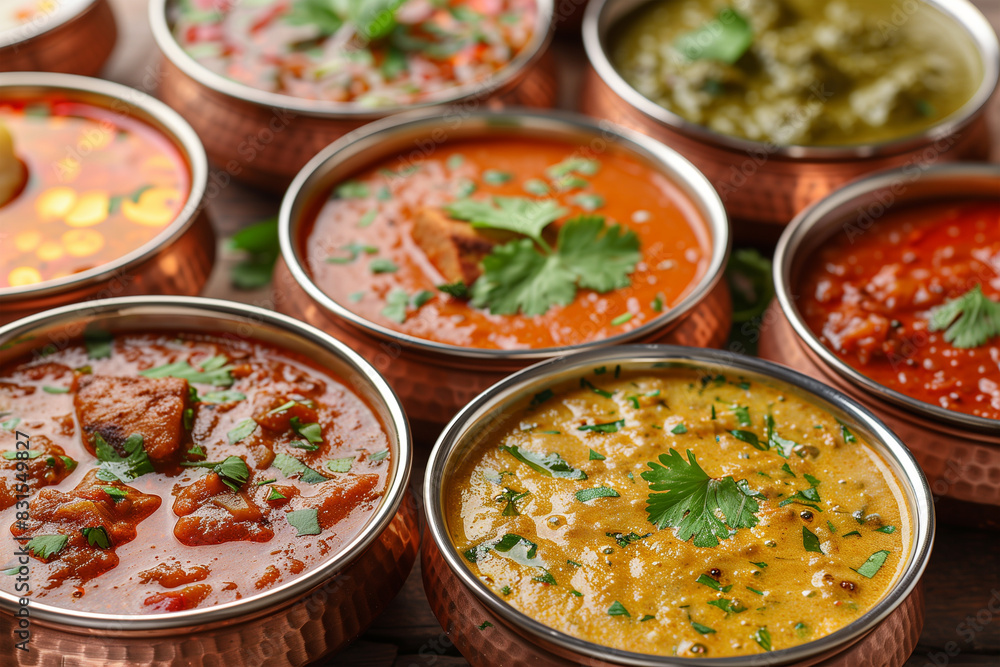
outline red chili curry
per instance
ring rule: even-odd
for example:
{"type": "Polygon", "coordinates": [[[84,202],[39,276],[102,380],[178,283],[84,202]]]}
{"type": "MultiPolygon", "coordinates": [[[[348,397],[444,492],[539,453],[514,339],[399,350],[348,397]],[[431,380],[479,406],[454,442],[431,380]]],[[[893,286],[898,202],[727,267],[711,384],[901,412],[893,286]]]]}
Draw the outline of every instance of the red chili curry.
{"type": "Polygon", "coordinates": [[[255,341],[182,333],[93,337],[54,353],[2,369],[0,384],[0,523],[11,527],[0,563],[0,589],[14,594],[21,572],[14,554],[22,544],[30,553],[30,599],[58,606],[101,613],[154,614],[212,606],[252,596],[305,573],[336,553],[370,518],[385,491],[390,466],[388,438],[373,411],[338,378],[292,353],[255,341]]]}
{"type": "Polygon", "coordinates": [[[893,210],[861,235],[851,238],[844,234],[829,241],[805,263],[803,299],[799,306],[807,324],[837,356],[872,379],[913,398],[954,411],[1000,420],[1000,203],[967,200],[893,210]]]}
{"type": "Polygon", "coordinates": [[[625,333],[655,320],[690,293],[709,268],[712,241],[697,208],[679,188],[656,169],[613,147],[601,152],[561,142],[515,137],[495,137],[449,142],[414,160],[411,153],[385,160],[337,186],[301,239],[308,269],[317,285],[334,300],[371,322],[420,338],[458,346],[494,349],[535,349],[573,345],[625,333]]]}

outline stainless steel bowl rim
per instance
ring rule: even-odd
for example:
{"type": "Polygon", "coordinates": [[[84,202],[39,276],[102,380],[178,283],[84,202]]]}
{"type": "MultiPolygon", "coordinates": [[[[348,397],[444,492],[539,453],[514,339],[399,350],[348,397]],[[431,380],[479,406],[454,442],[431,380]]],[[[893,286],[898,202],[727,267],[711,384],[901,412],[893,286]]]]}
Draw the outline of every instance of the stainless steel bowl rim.
{"type": "Polygon", "coordinates": [[[154,40],[166,58],[186,75],[201,85],[232,98],[270,108],[288,110],[309,116],[356,121],[372,120],[407,110],[450,103],[461,104],[468,101],[481,102],[494,93],[503,89],[544,54],[552,38],[553,26],[552,18],[554,0],[537,0],[538,16],[531,42],[506,65],[484,81],[474,82],[450,89],[446,93],[418,103],[370,108],[351,103],[315,100],[266,91],[235,81],[210,70],[188,55],[173,37],[167,15],[168,6],[176,0],[150,0],[149,5],[149,20],[154,40]]]}
{"type": "MultiPolygon", "coordinates": [[[[201,212],[208,179],[208,163],[206,154],[199,138],[189,124],[175,111],[155,98],[134,88],[96,78],[56,73],[30,72],[0,73],[0,99],[7,89],[22,90],[31,95],[59,92],[93,95],[106,99],[112,104],[116,101],[124,102],[130,111],[137,110],[163,124],[167,132],[162,133],[175,139],[180,145],[180,151],[190,168],[191,184],[188,196],[178,216],[154,237],[139,247],[108,262],[81,272],[24,287],[0,287],[0,303],[20,301],[28,298],[54,295],[83,286],[100,284],[148,260],[183,236],[194,223],[201,212]]],[[[144,119],[138,118],[140,122],[148,124],[144,119]]]]}
{"type": "MultiPolygon", "coordinates": [[[[792,294],[792,269],[802,243],[813,234],[827,234],[827,224],[836,220],[828,214],[864,195],[890,187],[907,173],[908,167],[879,172],[856,180],[811,205],[796,216],[783,233],[776,248],[773,265],[773,276],[777,300],[799,339],[805,342],[811,351],[840,376],[877,398],[887,399],[895,405],[936,422],[952,427],[995,436],[1000,430],[1000,421],[954,411],[916,399],[874,381],[836,356],[803,321],[792,294]]],[[[968,177],[979,176],[995,180],[1000,188],[1000,165],[981,163],[952,163],[932,166],[923,171],[918,180],[941,178],[955,180],[957,192],[961,190],[963,180],[968,177]]],[[[911,201],[923,199],[918,191],[911,199],[899,199],[896,203],[904,205],[911,201]]]]}
{"type": "Polygon", "coordinates": [[[869,410],[833,388],[789,368],[770,362],[725,351],[666,345],[632,345],[585,352],[541,362],[507,377],[483,392],[457,414],[445,428],[430,454],[425,474],[423,496],[428,528],[448,567],[489,610],[518,630],[573,653],[614,664],[636,667],[745,667],[762,664],[781,665],[793,663],[848,647],[892,613],[915,588],[930,558],[935,528],[934,504],[928,483],[918,464],[901,440],[869,410]],[[829,635],[796,647],[755,655],[720,658],[682,658],[637,653],[605,647],[550,628],[514,608],[486,587],[462,561],[449,536],[443,511],[443,480],[450,457],[463,442],[470,426],[502,400],[538,389],[553,375],[570,378],[598,365],[676,362],[711,367],[713,372],[722,368],[759,374],[807,392],[847,414],[877,436],[875,447],[888,452],[905,474],[904,487],[907,482],[913,489],[911,500],[916,509],[911,518],[914,536],[908,564],[891,590],[860,618],[829,635]]]}
{"type": "MultiPolygon", "coordinates": [[[[798,145],[779,145],[745,139],[720,133],[688,120],[645,97],[624,80],[610,61],[603,47],[601,35],[605,27],[602,22],[605,8],[613,4],[613,0],[590,0],[583,21],[583,42],[590,63],[601,79],[618,96],[645,115],[701,142],[726,150],[753,155],[763,153],[773,158],[796,160],[834,161],[894,155],[907,152],[955,134],[970,123],[985,106],[995,90],[1000,79],[1000,42],[990,23],[969,0],[922,0],[956,21],[971,37],[982,59],[983,80],[973,95],[961,108],[920,133],[882,142],[840,146],[798,145]]],[[[644,0],[652,3],[660,0],[644,0]]]]}
{"type": "Polygon", "coordinates": [[[45,18],[45,24],[37,29],[31,29],[25,24],[0,31],[0,49],[6,48],[32,40],[73,20],[91,9],[100,0],[74,0],[71,7],[65,7],[61,5],[51,14],[45,18]]]}
{"type": "MultiPolygon", "coordinates": [[[[369,363],[343,343],[315,328],[298,320],[264,309],[229,301],[196,297],[158,296],[138,296],[93,301],[61,307],[33,315],[0,327],[0,344],[15,340],[40,327],[104,317],[140,316],[145,312],[166,311],[201,317],[223,316],[227,318],[244,318],[286,332],[315,346],[325,348],[342,359],[376,390],[388,409],[392,421],[384,427],[396,432],[398,447],[392,460],[394,469],[380,505],[364,527],[339,550],[314,569],[275,588],[232,602],[207,608],[153,615],[105,614],[87,611],[83,612],[34,601],[30,602],[31,617],[72,630],[109,630],[128,633],[172,629],[200,629],[279,609],[307,595],[350,565],[377,539],[393,520],[406,494],[412,465],[412,442],[408,422],[398,398],[379,373],[369,363]]],[[[0,590],[0,612],[17,613],[18,597],[0,590]]]]}
{"type": "Polygon", "coordinates": [[[537,360],[575,351],[633,341],[648,336],[677,322],[700,303],[721,279],[730,248],[728,219],[719,195],[703,174],[684,157],[654,139],[606,121],[598,121],[575,113],[558,111],[533,111],[518,109],[463,114],[463,123],[476,122],[484,135],[491,130],[512,126],[532,130],[551,125],[595,136],[606,134],[614,136],[618,147],[634,155],[641,155],[677,174],[667,176],[676,185],[689,188],[696,197],[688,194],[704,216],[706,229],[711,236],[711,260],[705,273],[691,291],[678,304],[650,322],[625,333],[576,345],[522,350],[506,350],[464,347],[432,341],[393,330],[365,319],[326,295],[310,277],[298,252],[297,239],[293,238],[293,210],[300,200],[314,195],[308,184],[313,175],[329,163],[335,163],[346,153],[353,155],[369,147],[375,148],[384,136],[413,129],[433,131],[447,107],[401,114],[369,124],[342,137],[317,154],[295,177],[284,196],[279,214],[279,237],[282,255],[294,280],[322,308],[355,327],[382,339],[437,356],[494,361],[537,360]]]}

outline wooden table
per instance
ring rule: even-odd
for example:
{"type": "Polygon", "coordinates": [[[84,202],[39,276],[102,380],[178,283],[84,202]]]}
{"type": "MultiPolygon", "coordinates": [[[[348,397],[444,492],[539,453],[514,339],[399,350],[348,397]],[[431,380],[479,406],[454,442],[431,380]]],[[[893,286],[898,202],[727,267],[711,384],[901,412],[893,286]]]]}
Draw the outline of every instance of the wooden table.
{"type": "MultiPolygon", "coordinates": [[[[991,530],[981,530],[946,524],[939,526],[933,555],[924,579],[927,600],[926,621],[918,648],[905,667],[973,667],[1000,666],[1000,525],[991,530]]],[[[397,598],[371,628],[350,648],[322,664],[363,667],[455,667],[468,664],[453,647],[430,610],[424,594],[418,563],[397,598]]],[[[158,55],[149,31],[144,0],[111,0],[119,21],[119,44],[103,75],[107,78],[153,93],[159,78],[158,55]]],[[[276,214],[280,200],[233,183],[208,205],[218,234],[222,239],[244,226],[276,214]]],[[[559,58],[561,91],[560,107],[574,109],[579,89],[579,63],[585,59],[576,36],[559,37],[554,47],[559,58]]],[[[267,307],[270,302],[268,290],[241,293],[230,288],[227,273],[235,258],[220,241],[220,260],[203,295],[236,300],[267,307]]],[[[1000,94],[992,99],[990,115],[993,122],[994,159],[1000,158],[1000,94]]],[[[420,443],[412,484],[418,498],[429,443],[420,443]]],[[[995,26],[1000,26],[1000,0],[974,0],[995,26]]],[[[969,508],[958,509],[959,521],[969,508]]]]}

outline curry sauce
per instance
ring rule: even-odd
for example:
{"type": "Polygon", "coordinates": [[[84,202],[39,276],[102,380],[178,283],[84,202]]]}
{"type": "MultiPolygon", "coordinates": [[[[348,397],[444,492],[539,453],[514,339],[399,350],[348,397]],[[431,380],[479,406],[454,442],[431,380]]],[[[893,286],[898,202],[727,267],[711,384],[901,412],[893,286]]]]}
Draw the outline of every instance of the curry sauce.
{"type": "Polygon", "coordinates": [[[545,389],[476,445],[445,487],[445,513],[452,542],[474,574],[511,606],[552,628],[601,645],[634,652],[663,655],[723,657],[780,650],[823,637],[858,619],[885,595],[904,569],[912,536],[903,493],[888,465],[862,438],[828,412],[790,392],[760,382],[678,368],[629,373],[602,366],[572,384],[545,389]]]}

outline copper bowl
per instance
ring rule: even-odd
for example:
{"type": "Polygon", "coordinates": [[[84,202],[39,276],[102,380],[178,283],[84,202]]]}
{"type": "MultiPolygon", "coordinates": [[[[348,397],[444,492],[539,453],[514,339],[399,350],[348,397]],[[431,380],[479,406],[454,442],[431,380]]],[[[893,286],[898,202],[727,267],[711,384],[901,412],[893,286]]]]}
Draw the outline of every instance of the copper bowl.
{"type": "Polygon", "coordinates": [[[110,109],[119,115],[137,118],[161,133],[173,143],[187,162],[191,178],[191,189],[184,206],[177,218],[146,244],[112,261],[79,273],[25,287],[0,287],[0,325],[46,309],[90,299],[153,293],[171,295],[194,295],[200,292],[211,271],[215,255],[215,237],[205,207],[208,166],[202,145],[189,125],[177,113],[151,97],[134,89],[102,80],[68,75],[26,72],[0,75],[0,99],[22,99],[54,93],[89,104],[110,109]]]}
{"type": "Polygon", "coordinates": [[[90,76],[98,74],[113,50],[117,36],[117,29],[109,0],[64,0],[52,11],[38,16],[20,26],[0,32],[0,72],[27,71],[52,72],[90,76]]]}
{"type": "Polygon", "coordinates": [[[583,111],[637,129],[675,148],[703,171],[720,193],[733,220],[737,239],[774,242],[788,222],[803,208],[863,174],[906,165],[928,166],[937,162],[986,159],[989,148],[986,103],[996,89],[1000,70],[1000,43],[988,20],[968,0],[924,0],[965,28],[980,55],[983,77],[979,88],[962,108],[919,135],[881,143],[846,147],[800,146],[778,146],[724,135],[685,120],[641,95],[622,78],[610,62],[606,49],[609,34],[625,15],[651,0],[592,0],[584,18],[583,37],[590,65],[585,75],[583,111]]]}
{"type": "Polygon", "coordinates": [[[171,33],[171,0],[150,0],[149,9],[153,36],[163,55],[163,76],[158,96],[188,119],[204,142],[209,158],[224,170],[219,175],[221,188],[235,178],[274,192],[282,192],[304,165],[317,153],[335,140],[367,123],[405,110],[428,107],[434,104],[448,104],[454,107],[446,113],[459,119],[482,108],[496,108],[507,105],[547,108],[555,105],[557,88],[553,61],[547,52],[552,32],[553,0],[536,0],[539,11],[532,43],[489,81],[458,87],[448,95],[425,103],[401,107],[365,108],[350,104],[305,99],[256,89],[229,79],[207,69],[185,53],[171,33]]]}
{"type": "Polygon", "coordinates": [[[775,364],[728,352],[659,345],[637,345],[590,351],[540,363],[502,380],[475,399],[448,424],[431,453],[424,480],[423,498],[430,538],[423,541],[421,564],[425,588],[432,610],[457,647],[474,666],[494,665],[496,655],[505,655],[505,665],[567,667],[574,665],[656,667],[746,667],[764,665],[811,665],[853,667],[868,664],[901,667],[913,651],[923,626],[923,592],[918,584],[930,557],[935,527],[934,507],[926,478],[904,444],[871,412],[845,395],[809,377],[775,364]],[[445,510],[445,488],[451,475],[487,433],[503,425],[506,416],[538,391],[591,372],[596,365],[620,365],[625,371],[648,371],[665,365],[698,369],[712,373],[731,373],[780,387],[828,410],[869,442],[895,472],[909,507],[913,535],[908,562],[889,592],[860,618],[832,634],[796,647],[757,655],[722,658],[682,658],[635,653],[604,647],[549,628],[515,609],[474,575],[451,542],[445,510]],[[494,626],[479,629],[485,620],[494,626]]]}
{"type": "Polygon", "coordinates": [[[805,324],[795,304],[797,279],[813,251],[843,229],[850,219],[865,215],[865,223],[897,205],[911,205],[924,201],[965,198],[995,198],[1000,188],[1000,165],[955,164],[933,167],[922,174],[901,170],[873,175],[841,189],[804,211],[786,230],[775,252],[774,273],[777,299],[763,318],[759,356],[776,361],[826,382],[867,405],[896,432],[918,460],[931,483],[934,495],[1000,507],[1000,421],[947,410],[912,398],[875,382],[834,355],[805,324]]]}
{"type": "Polygon", "coordinates": [[[400,395],[409,416],[420,433],[433,435],[467,402],[503,376],[539,360],[581,350],[627,342],[668,342],[698,346],[721,346],[727,338],[732,317],[729,291],[721,277],[729,249],[728,223],[721,203],[708,182],[691,164],[665,146],[606,122],[598,123],[574,114],[551,112],[476,112],[449,126],[447,139],[456,140],[501,132],[520,137],[542,137],[579,145],[616,146],[657,169],[682,189],[707,222],[712,244],[710,265],[703,277],[681,302],[657,319],[622,335],[568,347],[513,351],[467,348],[430,341],[399,333],[362,318],[325,294],[310,278],[301,250],[301,236],[317,199],[326,197],[332,186],[367,164],[412,148],[416,142],[441,132],[441,113],[434,110],[381,121],[337,142],[316,156],[297,177],[283,200],[279,221],[282,258],[275,273],[274,294],[276,308],[332,333],[372,362],[400,395]]]}
{"type": "MultiPolygon", "coordinates": [[[[313,570],[273,589],[234,602],[207,608],[155,615],[118,615],[76,611],[31,601],[29,651],[14,650],[14,643],[22,640],[9,631],[0,633],[0,652],[16,665],[201,666],[302,666],[337,650],[361,634],[401,588],[415,560],[419,538],[415,504],[407,491],[412,457],[410,431],[398,399],[375,369],[344,344],[301,322],[258,308],[226,301],[184,297],[130,297],[79,304],[38,314],[0,328],[0,364],[52,345],[60,346],[81,336],[87,324],[96,324],[113,333],[179,329],[254,338],[301,354],[340,375],[381,420],[390,440],[392,468],[383,501],[365,526],[345,546],[313,570]]],[[[0,590],[0,618],[7,629],[17,628],[18,598],[0,590]]]]}

